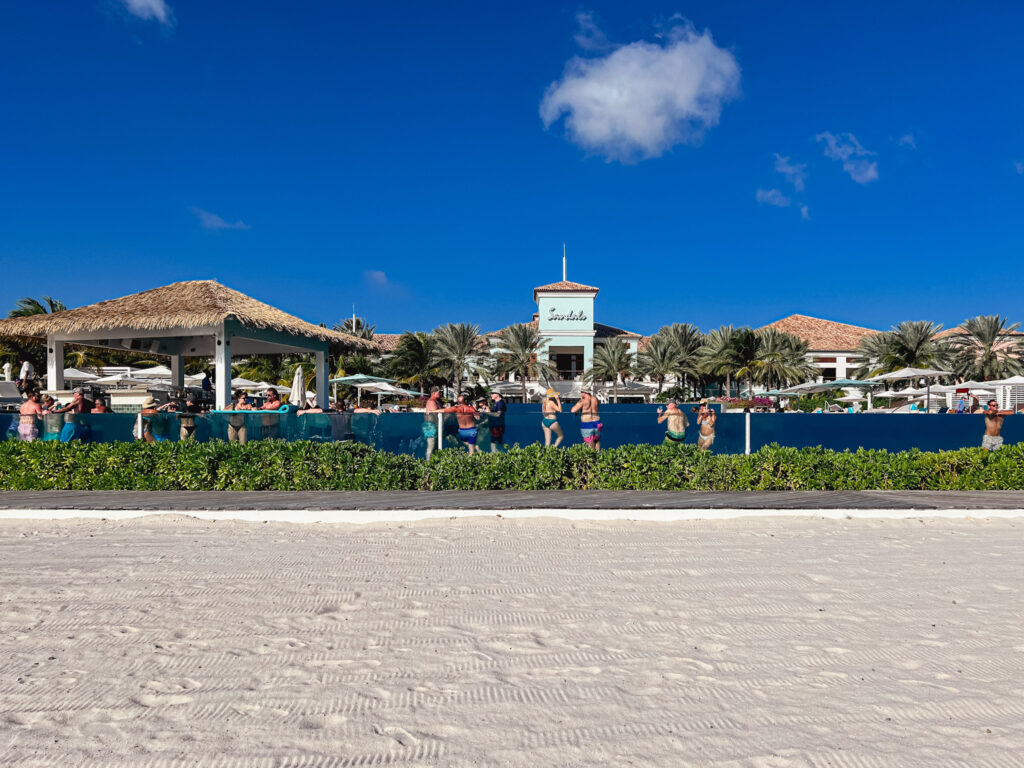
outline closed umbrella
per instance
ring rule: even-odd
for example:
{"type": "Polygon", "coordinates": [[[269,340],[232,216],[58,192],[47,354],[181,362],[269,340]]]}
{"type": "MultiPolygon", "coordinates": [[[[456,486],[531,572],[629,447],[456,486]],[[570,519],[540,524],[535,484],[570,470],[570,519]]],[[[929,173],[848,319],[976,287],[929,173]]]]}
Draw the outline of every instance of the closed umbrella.
{"type": "Polygon", "coordinates": [[[302,366],[298,365],[295,370],[289,398],[290,403],[300,408],[304,407],[305,403],[305,383],[302,366]]]}

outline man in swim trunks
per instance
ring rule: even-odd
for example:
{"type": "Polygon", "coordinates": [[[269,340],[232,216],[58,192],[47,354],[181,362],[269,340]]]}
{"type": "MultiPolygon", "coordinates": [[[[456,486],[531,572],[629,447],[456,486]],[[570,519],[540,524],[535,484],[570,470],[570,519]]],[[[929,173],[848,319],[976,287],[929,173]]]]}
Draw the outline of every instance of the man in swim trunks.
{"type": "Polygon", "coordinates": [[[92,413],[93,402],[86,398],[83,387],[78,387],[73,390],[72,400],[69,404],[60,408],[51,409],[52,414],[65,414],[65,421],[59,438],[61,442],[69,442],[73,440],[87,441],[91,432],[87,424],[81,423],[77,415],[92,413]]]}
{"type": "Polygon", "coordinates": [[[426,441],[426,459],[429,460],[433,453],[437,445],[438,439],[438,429],[437,416],[441,409],[440,399],[441,399],[440,389],[434,386],[425,407],[424,422],[421,428],[423,436],[426,441]]]}
{"type": "Polygon", "coordinates": [[[491,449],[491,453],[498,453],[500,448],[504,446],[505,418],[507,406],[500,393],[491,392],[491,404],[488,410],[490,416],[489,429],[490,427],[491,449]]]}
{"type": "Polygon", "coordinates": [[[466,444],[470,455],[480,451],[476,444],[477,436],[477,426],[480,416],[476,409],[467,403],[466,395],[459,395],[457,405],[443,409],[442,413],[454,413],[457,418],[459,439],[466,444]]]}
{"type": "Polygon", "coordinates": [[[982,441],[982,447],[988,451],[992,451],[1000,448],[1003,444],[1003,438],[1001,435],[1001,430],[1005,416],[1014,412],[1010,411],[999,411],[997,401],[993,399],[988,402],[988,409],[984,412],[986,429],[982,441]]]}
{"type": "Polygon", "coordinates": [[[585,443],[594,450],[600,451],[600,433],[602,426],[599,420],[599,404],[596,397],[591,392],[582,392],[580,400],[570,410],[574,413],[579,412],[581,417],[581,435],[585,443]]]}
{"type": "Polygon", "coordinates": [[[667,422],[664,444],[683,445],[685,437],[685,429],[689,424],[685,414],[678,408],[677,403],[674,399],[669,399],[665,409],[658,407],[658,423],[667,422]]]}
{"type": "Polygon", "coordinates": [[[717,412],[709,407],[707,399],[700,400],[700,407],[697,418],[697,423],[700,429],[697,442],[698,448],[702,450],[710,450],[715,438],[715,426],[717,419],[717,412]]]}
{"type": "Polygon", "coordinates": [[[556,389],[550,388],[546,391],[542,406],[542,428],[545,440],[545,447],[551,446],[552,433],[557,437],[553,445],[557,447],[564,441],[564,434],[558,422],[557,415],[562,411],[562,404],[556,389]]]}
{"type": "Polygon", "coordinates": [[[40,393],[36,390],[30,390],[27,394],[27,399],[21,404],[20,411],[18,433],[19,441],[31,442],[38,438],[39,432],[35,418],[43,416],[43,410],[40,401],[40,393]]]}

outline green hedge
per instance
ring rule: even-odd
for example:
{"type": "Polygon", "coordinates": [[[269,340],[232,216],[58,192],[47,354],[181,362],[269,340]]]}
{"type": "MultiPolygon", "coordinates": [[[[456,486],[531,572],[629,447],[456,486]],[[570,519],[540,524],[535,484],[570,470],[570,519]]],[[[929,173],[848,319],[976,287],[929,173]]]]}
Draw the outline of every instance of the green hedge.
{"type": "Polygon", "coordinates": [[[501,490],[589,489],[684,490],[1024,490],[1024,445],[1008,446],[992,453],[976,448],[934,453],[862,450],[839,452],[817,448],[794,449],[773,445],[749,456],[702,453],[691,447],[636,445],[594,452],[582,446],[566,449],[514,448],[506,453],[469,456],[462,451],[447,450],[436,453],[430,462],[379,451],[362,444],[261,441],[242,446],[234,443],[77,443],[1,441],[0,446],[0,490],[501,490]]]}

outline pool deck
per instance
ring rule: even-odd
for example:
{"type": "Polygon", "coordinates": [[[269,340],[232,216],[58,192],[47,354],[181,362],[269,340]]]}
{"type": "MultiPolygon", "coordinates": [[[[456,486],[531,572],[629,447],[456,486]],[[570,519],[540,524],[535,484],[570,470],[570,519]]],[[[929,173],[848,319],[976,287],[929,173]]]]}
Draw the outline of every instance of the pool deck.
{"type": "Polygon", "coordinates": [[[508,517],[548,516],[579,519],[623,519],[667,521],[683,519],[715,519],[757,516],[880,517],[1024,517],[1024,491],[943,492],[939,491],[830,491],[701,492],[591,491],[301,492],[260,492],[20,491],[0,492],[0,518],[60,518],[83,517],[124,518],[153,514],[182,514],[211,519],[275,520],[295,522],[365,523],[498,514],[508,517]]]}

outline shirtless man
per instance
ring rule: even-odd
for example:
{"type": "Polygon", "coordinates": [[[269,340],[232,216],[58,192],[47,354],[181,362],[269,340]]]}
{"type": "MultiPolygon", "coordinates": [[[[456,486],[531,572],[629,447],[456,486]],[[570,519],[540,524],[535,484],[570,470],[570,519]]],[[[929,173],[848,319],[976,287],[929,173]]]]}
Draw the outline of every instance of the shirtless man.
{"type": "Polygon", "coordinates": [[[551,446],[552,433],[556,436],[554,446],[558,447],[564,440],[564,434],[556,416],[562,411],[562,404],[556,390],[550,388],[546,391],[542,406],[542,428],[545,440],[545,447],[551,446]]]}
{"type": "Polygon", "coordinates": [[[982,447],[988,451],[992,451],[1000,448],[1003,444],[1003,438],[1001,435],[1001,430],[1005,415],[1014,413],[1011,411],[999,411],[997,401],[993,399],[988,402],[988,409],[984,412],[985,420],[985,433],[982,439],[982,447]]]}
{"type": "MultiPolygon", "coordinates": [[[[263,439],[274,439],[280,436],[280,431],[279,418],[275,415],[265,414],[261,417],[262,435],[263,439]]],[[[280,398],[278,391],[273,388],[268,388],[265,393],[265,402],[260,410],[267,411],[278,411],[283,407],[283,403],[280,398]]]]}
{"type": "Polygon", "coordinates": [[[441,396],[439,387],[433,387],[429,398],[425,407],[424,422],[421,428],[422,434],[426,441],[426,460],[430,459],[438,443],[438,432],[437,415],[441,410],[441,406],[440,402],[441,396]]]}
{"type": "Polygon", "coordinates": [[[591,392],[582,392],[580,400],[571,409],[572,413],[580,412],[581,422],[581,435],[586,445],[595,450],[600,451],[600,433],[602,426],[599,420],[599,404],[597,399],[591,392]]]}
{"type": "Polygon", "coordinates": [[[667,422],[664,444],[677,445],[683,445],[685,437],[685,430],[689,423],[685,414],[678,408],[677,403],[674,399],[669,399],[665,409],[658,408],[658,423],[667,422]]]}
{"type": "Polygon", "coordinates": [[[715,426],[717,419],[717,412],[713,409],[709,407],[707,399],[700,400],[700,407],[697,418],[697,423],[700,428],[700,432],[697,443],[699,449],[704,450],[710,450],[715,438],[715,426]]]}
{"type": "Polygon", "coordinates": [[[27,393],[27,398],[20,408],[18,435],[21,441],[30,442],[38,438],[39,432],[35,418],[43,416],[43,410],[40,401],[40,395],[38,391],[32,390],[27,393]]]}
{"type": "Polygon", "coordinates": [[[480,419],[480,415],[475,408],[467,403],[466,395],[459,395],[457,405],[443,409],[442,413],[455,413],[459,428],[458,432],[460,440],[466,444],[470,455],[480,450],[476,444],[477,436],[477,423],[480,419]]]}
{"type": "Polygon", "coordinates": [[[65,414],[65,421],[59,438],[61,442],[69,442],[73,440],[87,440],[90,434],[89,426],[79,422],[77,415],[91,413],[93,408],[93,402],[85,397],[84,388],[76,387],[73,391],[71,402],[62,407],[51,409],[52,414],[65,414]]]}

